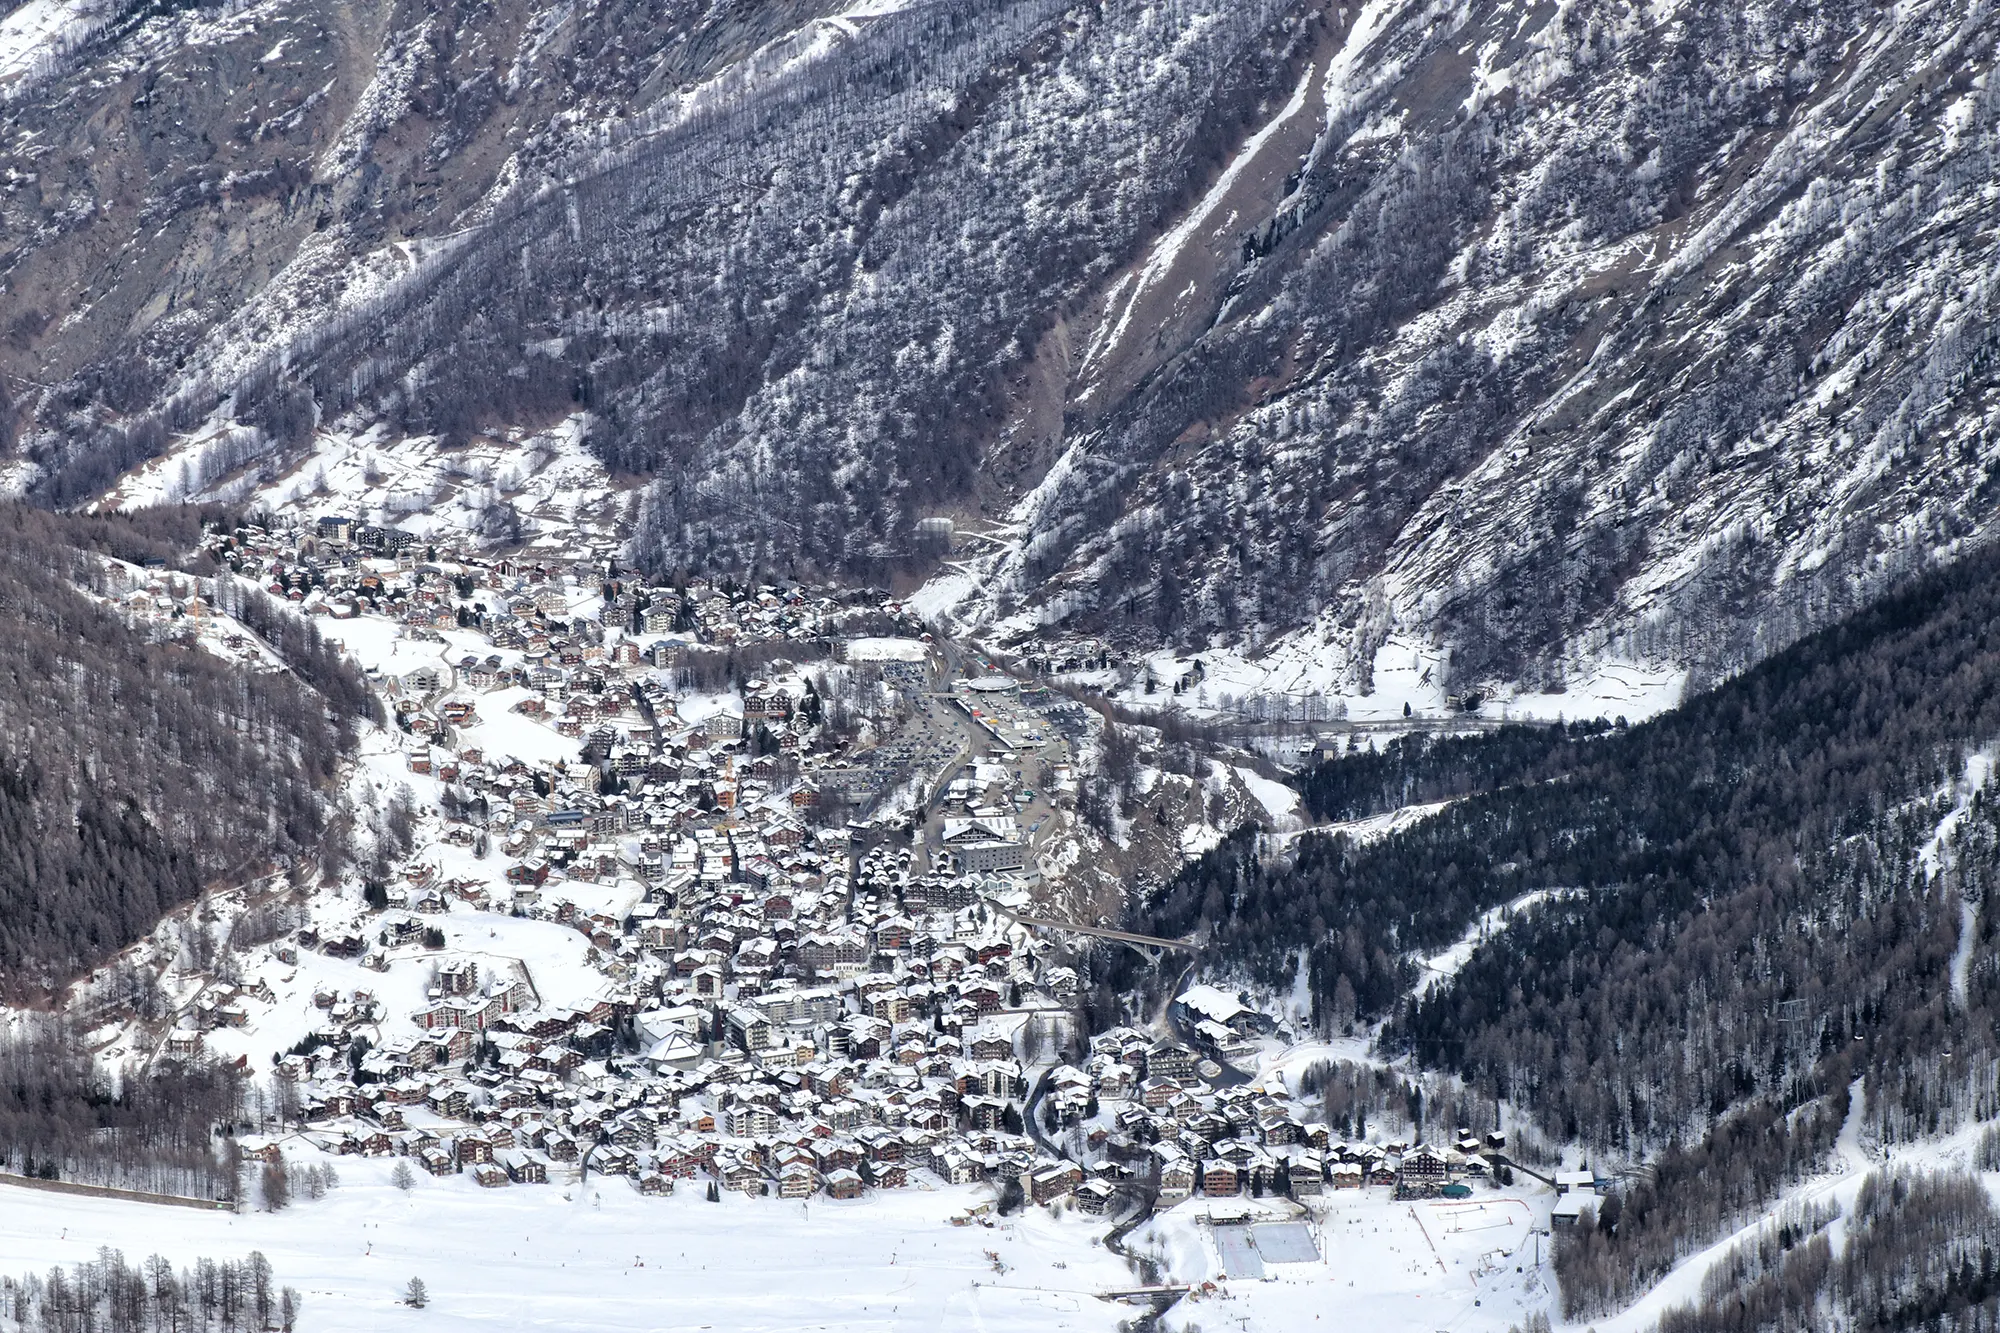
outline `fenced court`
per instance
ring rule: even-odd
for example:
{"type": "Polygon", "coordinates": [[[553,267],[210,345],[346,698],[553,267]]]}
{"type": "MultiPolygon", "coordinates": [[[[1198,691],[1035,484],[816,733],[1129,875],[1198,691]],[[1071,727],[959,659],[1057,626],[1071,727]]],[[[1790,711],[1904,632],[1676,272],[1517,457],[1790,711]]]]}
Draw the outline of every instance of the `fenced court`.
{"type": "Polygon", "coordinates": [[[1212,1230],[1222,1271],[1234,1279],[1261,1279],[1267,1276],[1266,1264],[1317,1263],[1321,1256],[1310,1229],[1303,1223],[1285,1222],[1250,1225],[1240,1223],[1216,1225],[1212,1230]]]}
{"type": "Polygon", "coordinates": [[[1439,1236],[1469,1235],[1482,1232],[1515,1232],[1532,1221],[1532,1212],[1524,1201],[1512,1198],[1496,1198],[1471,1201],[1431,1204],[1430,1209],[1439,1236]]]}

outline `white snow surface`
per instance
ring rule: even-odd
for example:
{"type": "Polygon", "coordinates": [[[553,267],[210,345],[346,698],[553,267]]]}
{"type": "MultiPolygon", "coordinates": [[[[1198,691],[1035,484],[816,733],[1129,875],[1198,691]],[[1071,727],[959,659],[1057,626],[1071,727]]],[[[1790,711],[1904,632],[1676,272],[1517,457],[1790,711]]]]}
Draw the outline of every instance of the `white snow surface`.
{"type": "Polygon", "coordinates": [[[67,41],[77,40],[105,22],[113,8],[99,0],[28,0],[0,18],[0,96],[4,96],[11,86],[34,77],[67,41]]]}
{"type": "Polygon", "coordinates": [[[1422,960],[1423,975],[1417,985],[1417,994],[1421,996],[1462,969],[1478,946],[1508,926],[1516,914],[1529,909],[1551,896],[1554,891],[1544,889],[1523,894],[1507,903],[1487,910],[1467,930],[1463,937],[1445,951],[1422,960]]]}
{"type": "Polygon", "coordinates": [[[1301,794],[1294,788],[1262,776],[1254,770],[1243,766],[1235,766],[1234,772],[1251,794],[1264,809],[1281,831],[1297,827],[1301,822],[1301,794]]]}
{"type": "Polygon", "coordinates": [[[1413,635],[1391,634],[1375,653],[1366,693],[1349,675],[1344,647],[1313,626],[1280,639],[1261,655],[1219,647],[1184,655],[1165,649],[1147,656],[1131,684],[1110,691],[1118,700],[1142,708],[1172,706],[1195,716],[1216,717],[1242,713],[1262,698],[1291,704],[1309,721],[1344,720],[1360,723],[1394,723],[1406,717],[1426,721],[1467,716],[1491,723],[1624,718],[1634,724],[1676,707],[1683,701],[1688,672],[1678,664],[1611,658],[1575,662],[1562,693],[1529,692],[1510,685],[1491,692],[1470,715],[1453,706],[1445,647],[1413,635]],[[1201,683],[1175,696],[1170,685],[1189,675],[1199,663],[1201,683]],[[1161,687],[1151,695],[1142,688],[1147,672],[1161,687]]]}
{"type": "MultiPolygon", "coordinates": [[[[94,1259],[99,1245],[122,1250],[130,1262],[160,1252],[180,1265],[262,1251],[279,1280],[302,1294],[301,1333],[372,1333],[391,1326],[439,1330],[821,1330],[884,1333],[893,1330],[1112,1330],[1129,1311],[1091,1293],[1133,1282],[1125,1263],[1089,1241],[1096,1219],[1057,1219],[1035,1208],[994,1228],[950,1226],[947,1219],[992,1195],[980,1187],[874,1192],[856,1201],[783,1202],[728,1194],[713,1204],[692,1187],[671,1198],[640,1197],[623,1178],[484,1190],[468,1175],[433,1179],[421,1173],[408,1195],[389,1184],[394,1158],[339,1158],[342,1184],[325,1198],[278,1213],[209,1213],[0,1187],[0,1270],[11,1276],[94,1259]],[[411,1276],[424,1279],[431,1303],[421,1314],[396,1305],[411,1276]]],[[[296,1160],[320,1160],[318,1153],[295,1140],[296,1160]]]]}
{"type": "Polygon", "coordinates": [[[929,651],[920,640],[898,637],[864,637],[850,640],[845,651],[849,662],[922,661],[929,651]]]}
{"type": "Polygon", "coordinates": [[[1452,801],[1413,804],[1380,814],[1352,820],[1316,825],[1295,831],[1293,835],[1345,835],[1358,845],[1366,845],[1413,826],[1445,809],[1452,801]]]}

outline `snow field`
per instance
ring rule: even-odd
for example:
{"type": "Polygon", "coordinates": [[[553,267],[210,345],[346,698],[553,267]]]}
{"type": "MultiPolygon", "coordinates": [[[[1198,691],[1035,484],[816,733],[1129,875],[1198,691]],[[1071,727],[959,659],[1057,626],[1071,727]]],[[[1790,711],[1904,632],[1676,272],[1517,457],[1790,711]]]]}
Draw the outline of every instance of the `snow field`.
{"type": "Polygon", "coordinates": [[[64,41],[80,38],[105,21],[110,6],[95,5],[86,0],[27,0],[0,18],[0,89],[35,74],[44,61],[52,57],[64,41]]]}
{"type": "Polygon", "coordinates": [[[1264,777],[1248,767],[1236,766],[1234,771],[1245,787],[1270,816],[1280,830],[1295,827],[1303,822],[1301,795],[1296,789],[1264,777]]]}
{"type": "Polygon", "coordinates": [[[1375,842],[1411,827],[1442,811],[1453,802],[1441,801],[1417,804],[1358,819],[1311,826],[1295,831],[1294,835],[1307,833],[1328,835],[1343,834],[1360,846],[1375,842]]]}
{"type": "MultiPolygon", "coordinates": [[[[1309,627],[1279,640],[1266,652],[1253,656],[1232,649],[1212,648],[1189,656],[1164,650],[1147,656],[1133,682],[1121,688],[1100,675],[1075,679],[1103,687],[1118,701],[1140,708],[1175,707],[1197,717],[1220,717],[1262,698],[1323,705],[1315,719],[1339,718],[1358,723],[1395,723],[1407,717],[1426,720],[1465,715],[1452,706],[1448,657],[1440,647],[1414,637],[1393,634],[1374,654],[1370,693],[1360,694],[1351,682],[1347,648],[1309,627]],[[1204,679],[1181,694],[1172,694],[1173,683],[1188,675],[1199,662],[1204,679]],[[1150,673],[1160,686],[1152,695],[1143,690],[1144,673],[1150,673]]],[[[1528,692],[1506,687],[1484,700],[1472,716],[1487,721],[1544,721],[1625,718],[1634,724],[1677,706],[1684,697],[1687,673],[1679,666],[1607,658],[1577,664],[1562,693],[1528,692]]]]}
{"type": "MultiPolygon", "coordinates": [[[[122,1250],[134,1262],[158,1251],[180,1265],[261,1250],[278,1278],[303,1296],[302,1333],[370,1333],[404,1326],[427,1330],[601,1330],[726,1329],[887,1333],[894,1330],[1112,1330],[1131,1311],[1093,1294],[1133,1282],[1126,1263],[1088,1240],[1096,1225],[1033,1211],[990,1228],[950,1226],[949,1219],[992,1196],[978,1187],[872,1193],[862,1200],[797,1202],[729,1196],[710,1204],[695,1187],[669,1198],[642,1198],[622,1179],[483,1190],[469,1176],[419,1177],[407,1195],[391,1186],[392,1159],[337,1158],[342,1184],[325,1198],[276,1213],[209,1213],[0,1187],[0,1272],[10,1276],[93,1259],[100,1245],[122,1250]],[[420,1314],[396,1304],[410,1277],[423,1278],[432,1304],[420,1314]]],[[[325,1160],[302,1145],[295,1162],[325,1160]]]]}
{"type": "MultiPolygon", "coordinates": [[[[1501,1332],[1538,1309],[1553,1309],[1553,1280],[1539,1261],[1532,1229],[1546,1226],[1548,1198],[1478,1188],[1472,1200],[1397,1202],[1382,1188],[1330,1191],[1312,1206],[1309,1223],[1322,1256],[1317,1263],[1266,1263],[1263,1281],[1217,1278],[1222,1269],[1203,1200],[1195,1200],[1162,1214],[1133,1237],[1134,1249],[1163,1253],[1177,1281],[1218,1283],[1215,1293],[1202,1292],[1171,1309],[1161,1326],[1176,1330],[1217,1327],[1282,1330],[1340,1327],[1378,1333],[1501,1332]]],[[[1247,1201],[1226,1201],[1237,1209],[1247,1201]]],[[[1549,1259],[1544,1243],[1539,1260],[1549,1259]]]]}
{"type": "Polygon", "coordinates": [[[1595,663],[1569,683],[1561,694],[1524,692],[1501,698],[1481,708],[1481,716],[1493,715],[1514,720],[1586,720],[1596,718],[1614,720],[1621,715],[1634,724],[1678,706],[1683,700],[1687,676],[1685,669],[1661,664],[1647,664],[1609,658],[1595,663]]]}

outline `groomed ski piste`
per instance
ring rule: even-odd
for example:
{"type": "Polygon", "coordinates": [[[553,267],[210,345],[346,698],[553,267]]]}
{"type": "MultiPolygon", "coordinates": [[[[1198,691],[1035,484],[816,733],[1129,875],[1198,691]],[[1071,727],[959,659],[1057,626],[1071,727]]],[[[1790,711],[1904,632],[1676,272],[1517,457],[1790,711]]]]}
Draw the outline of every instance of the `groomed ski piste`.
{"type": "Polygon", "coordinates": [[[120,1250],[131,1263],[157,1252],[188,1268],[199,1258],[240,1259],[254,1249],[269,1258],[276,1280],[301,1293],[301,1333],[371,1333],[392,1328],[623,1330],[703,1329],[744,1333],[766,1330],[1114,1330],[1133,1310],[1097,1297],[1101,1290],[1132,1285],[1128,1265],[1090,1239],[1103,1230],[1097,1219],[1057,1218],[1038,1208],[988,1226],[950,1222],[992,1197],[989,1190],[961,1187],[927,1192],[877,1192],[853,1201],[747,1199],[726,1192],[713,1204],[693,1190],[667,1199],[639,1196],[623,1179],[532,1189],[484,1190],[468,1175],[433,1179],[420,1172],[408,1193],[392,1185],[393,1160],[345,1158],[337,1162],[342,1183],[324,1198],[279,1212],[213,1213],[0,1186],[0,1271],[11,1277],[95,1260],[100,1246],[120,1250]],[[399,1305],[412,1276],[425,1282],[430,1300],[422,1312],[399,1305]]]}

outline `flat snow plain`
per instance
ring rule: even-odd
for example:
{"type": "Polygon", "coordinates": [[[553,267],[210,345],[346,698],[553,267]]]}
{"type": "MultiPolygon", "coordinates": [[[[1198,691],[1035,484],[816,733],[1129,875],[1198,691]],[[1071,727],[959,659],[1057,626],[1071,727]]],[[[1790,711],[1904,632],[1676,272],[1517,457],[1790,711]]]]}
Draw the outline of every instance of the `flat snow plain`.
{"type": "Polygon", "coordinates": [[[696,1186],[670,1198],[639,1197],[624,1179],[482,1190],[469,1175],[433,1179],[422,1174],[407,1195],[389,1184],[394,1159],[341,1158],[342,1185],[323,1198],[276,1213],[226,1214],[69,1196],[0,1186],[0,1275],[16,1277],[94,1258],[100,1245],[122,1250],[129,1262],[160,1252],[180,1265],[262,1251],[280,1281],[302,1295],[301,1333],[376,1333],[380,1330],[725,1330],[729,1333],[934,1330],[1113,1330],[1132,1309],[1096,1299],[1094,1292],[1132,1284],[1128,1265],[1093,1242],[1096,1219],[1054,1218],[1038,1209],[988,1228],[950,1226],[949,1217],[992,1196],[975,1187],[874,1193],[859,1201],[802,1203],[728,1195],[710,1204],[696,1186]],[[421,1313],[398,1304],[412,1276],[426,1283],[431,1304],[421,1313]]]}
{"type": "MultiPolygon", "coordinates": [[[[1398,1202],[1382,1189],[1332,1191],[1324,1200],[1323,1219],[1312,1227],[1321,1256],[1318,1262],[1267,1264],[1265,1280],[1228,1279],[1210,1228],[1199,1222],[1207,1202],[1194,1199],[1156,1218],[1131,1239],[1136,1249],[1163,1255],[1178,1281],[1217,1280],[1217,1289],[1176,1305],[1161,1323],[1174,1333],[1216,1328],[1279,1331],[1364,1330],[1368,1333],[1501,1333],[1554,1303],[1545,1242],[1538,1247],[1532,1229],[1547,1227],[1548,1197],[1535,1192],[1493,1191],[1481,1185],[1467,1201],[1398,1202]]],[[[1250,1200],[1224,1200],[1225,1210],[1240,1213],[1250,1200]]]]}

